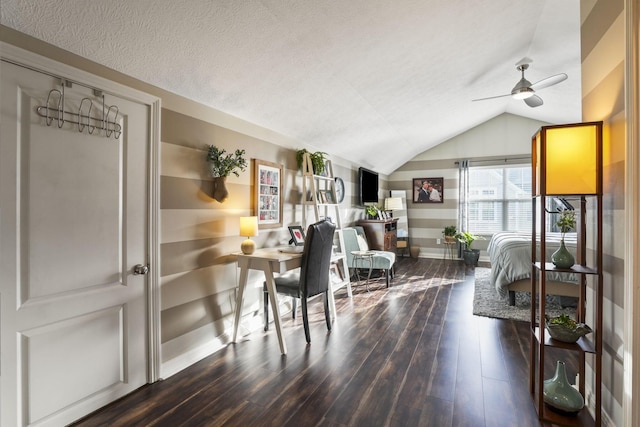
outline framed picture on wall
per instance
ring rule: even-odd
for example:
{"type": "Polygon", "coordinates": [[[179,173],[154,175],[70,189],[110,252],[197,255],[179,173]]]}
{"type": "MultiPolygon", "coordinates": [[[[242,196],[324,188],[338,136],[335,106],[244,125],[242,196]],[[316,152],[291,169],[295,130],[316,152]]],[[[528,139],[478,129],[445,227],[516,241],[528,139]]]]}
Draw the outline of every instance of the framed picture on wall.
{"type": "Polygon", "coordinates": [[[414,203],[443,203],[444,199],[444,180],[442,176],[437,178],[414,178],[412,181],[412,189],[413,195],[412,199],[414,203]]]}
{"type": "Polygon", "coordinates": [[[282,195],[282,186],[283,170],[282,165],[270,162],[254,159],[255,187],[255,194],[254,201],[255,209],[255,214],[258,218],[258,222],[259,228],[277,228],[282,226],[282,208],[283,204],[282,195]]]}

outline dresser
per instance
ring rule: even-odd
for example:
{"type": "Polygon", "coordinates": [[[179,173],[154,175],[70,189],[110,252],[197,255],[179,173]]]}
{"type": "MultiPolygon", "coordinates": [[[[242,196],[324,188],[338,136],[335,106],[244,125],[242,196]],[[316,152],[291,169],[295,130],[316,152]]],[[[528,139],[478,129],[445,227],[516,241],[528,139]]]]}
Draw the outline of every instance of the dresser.
{"type": "Polygon", "coordinates": [[[397,218],[393,218],[386,220],[361,220],[357,221],[357,225],[363,227],[365,232],[370,249],[388,251],[396,253],[397,247],[397,218]]]}

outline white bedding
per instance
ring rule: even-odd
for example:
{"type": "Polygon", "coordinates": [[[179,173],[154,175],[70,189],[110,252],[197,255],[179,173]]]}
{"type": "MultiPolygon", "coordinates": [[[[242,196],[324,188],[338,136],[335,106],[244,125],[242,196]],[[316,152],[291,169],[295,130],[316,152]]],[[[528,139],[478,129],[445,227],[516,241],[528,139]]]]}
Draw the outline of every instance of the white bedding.
{"type": "MultiPolygon", "coordinates": [[[[531,233],[500,232],[493,235],[487,249],[491,264],[491,280],[499,295],[503,298],[507,296],[509,284],[519,280],[530,278],[532,264],[531,259],[531,233]]],[[[546,261],[550,261],[551,255],[560,247],[561,233],[546,233],[546,261]]],[[[576,283],[578,277],[574,274],[547,272],[547,280],[553,280],[576,283]]],[[[575,256],[576,240],[576,233],[566,233],[565,238],[565,245],[575,256]]]]}

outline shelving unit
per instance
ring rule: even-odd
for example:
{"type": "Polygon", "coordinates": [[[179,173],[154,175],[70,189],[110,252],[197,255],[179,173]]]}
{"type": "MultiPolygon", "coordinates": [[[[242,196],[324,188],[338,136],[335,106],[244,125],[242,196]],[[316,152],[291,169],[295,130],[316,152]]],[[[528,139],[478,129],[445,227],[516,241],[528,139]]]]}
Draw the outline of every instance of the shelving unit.
{"type": "Polygon", "coordinates": [[[542,127],[532,138],[532,182],[533,186],[532,209],[532,258],[531,295],[540,295],[538,303],[531,306],[530,389],[540,419],[560,425],[575,426],[601,425],[602,340],[603,326],[602,316],[603,298],[602,247],[602,122],[542,127]],[[566,343],[552,339],[544,327],[544,315],[546,311],[546,275],[550,271],[577,275],[580,294],[576,311],[576,321],[588,323],[593,329],[591,334],[581,338],[575,343],[566,343]],[[544,381],[554,375],[545,366],[548,348],[560,349],[578,357],[578,388],[585,400],[585,407],[576,415],[563,414],[553,410],[543,402],[544,381]],[[577,243],[576,264],[569,269],[558,269],[551,263],[541,259],[546,253],[547,224],[555,220],[547,209],[549,200],[563,197],[575,202],[577,243]],[[592,370],[589,383],[593,385],[589,390],[590,398],[586,393],[587,356],[592,370]],[[586,318],[588,303],[592,309],[592,319],[588,322],[586,318]],[[593,418],[589,412],[588,405],[593,402],[593,418]],[[577,170],[567,163],[577,163],[577,170]],[[587,252],[587,242],[591,248],[587,252]]]}
{"type": "MultiPolygon", "coordinates": [[[[305,153],[303,159],[303,166],[302,170],[303,178],[302,192],[303,198],[303,222],[306,229],[311,222],[315,222],[328,217],[336,226],[334,241],[335,250],[332,259],[332,269],[337,268],[341,274],[340,280],[330,280],[331,290],[334,292],[346,285],[348,297],[352,297],[352,292],[346,255],[342,229],[342,223],[340,209],[336,192],[336,186],[331,161],[326,159],[324,175],[315,175],[309,152],[305,153]],[[313,208],[313,216],[309,216],[308,209],[313,208]]],[[[335,305],[331,309],[335,314],[335,305]]]]}

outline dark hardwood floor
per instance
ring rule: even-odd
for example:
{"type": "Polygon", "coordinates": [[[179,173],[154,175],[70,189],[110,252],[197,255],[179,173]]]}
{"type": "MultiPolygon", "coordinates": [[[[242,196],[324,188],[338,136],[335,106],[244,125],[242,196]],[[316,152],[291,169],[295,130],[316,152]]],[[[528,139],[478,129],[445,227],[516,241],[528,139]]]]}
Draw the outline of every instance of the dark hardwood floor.
{"type": "Polygon", "coordinates": [[[528,323],[472,316],[474,269],[455,261],[402,258],[397,262],[396,275],[389,289],[385,288],[384,278],[374,279],[367,293],[363,286],[357,287],[351,300],[343,290],[336,293],[337,317],[330,333],[326,330],[321,299],[310,302],[311,344],[306,344],[300,314],[295,321],[288,316],[283,319],[288,354],[281,357],[274,328],[267,332],[258,331],[163,381],[148,385],[78,422],[76,426],[443,426],[540,426],[528,389],[528,323]]]}

